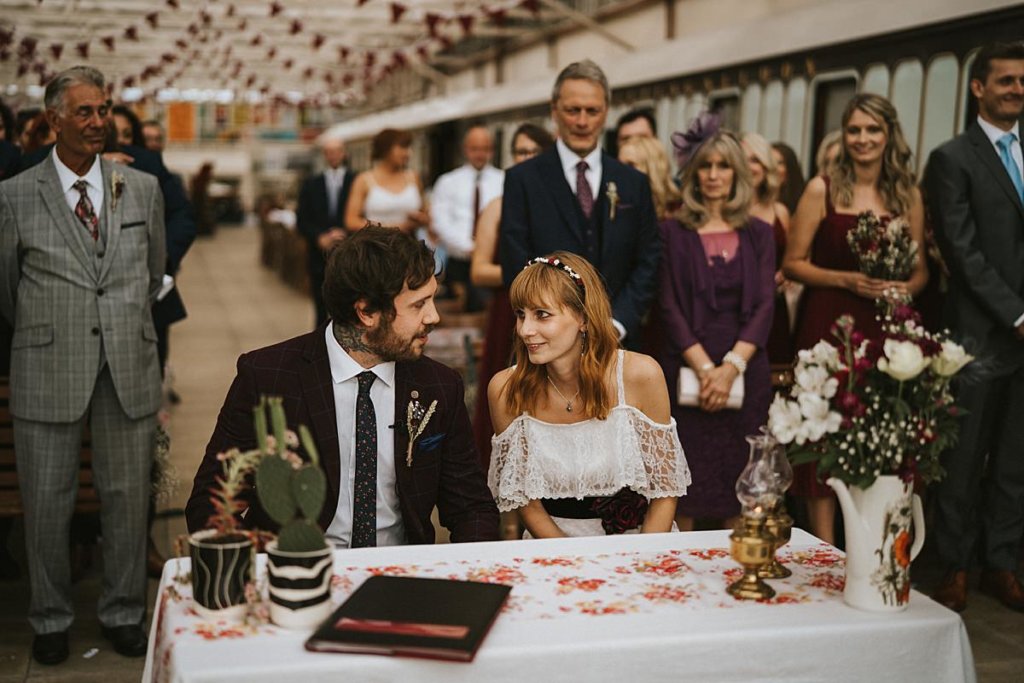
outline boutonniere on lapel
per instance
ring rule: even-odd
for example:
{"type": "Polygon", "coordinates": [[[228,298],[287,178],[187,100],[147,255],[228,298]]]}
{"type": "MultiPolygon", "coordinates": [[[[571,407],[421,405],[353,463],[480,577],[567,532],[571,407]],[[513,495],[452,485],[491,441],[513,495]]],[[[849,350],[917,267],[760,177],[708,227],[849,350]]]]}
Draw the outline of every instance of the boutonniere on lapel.
{"type": "Polygon", "coordinates": [[[125,177],[117,171],[113,171],[111,175],[111,190],[112,196],[111,209],[116,211],[117,204],[123,192],[125,184],[125,177]]]}
{"type": "Polygon", "coordinates": [[[417,438],[423,433],[436,409],[437,405],[437,400],[432,401],[429,407],[425,409],[418,399],[420,394],[416,391],[411,391],[411,401],[407,404],[406,419],[406,427],[409,438],[406,457],[407,466],[411,468],[412,462],[414,445],[417,438]]]}
{"type": "Polygon", "coordinates": [[[617,186],[615,182],[611,181],[606,184],[606,196],[608,197],[609,205],[609,218],[611,221],[615,221],[616,212],[620,199],[619,195],[617,191],[617,186]]]}

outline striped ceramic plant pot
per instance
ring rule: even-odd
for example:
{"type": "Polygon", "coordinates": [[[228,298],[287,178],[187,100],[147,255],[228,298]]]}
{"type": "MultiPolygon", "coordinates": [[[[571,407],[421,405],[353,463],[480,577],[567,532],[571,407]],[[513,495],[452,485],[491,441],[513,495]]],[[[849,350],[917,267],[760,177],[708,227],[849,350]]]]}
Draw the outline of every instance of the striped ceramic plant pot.
{"type": "Polygon", "coordinates": [[[311,629],[317,626],[331,613],[333,606],[330,600],[330,588],[333,575],[333,552],[330,545],[320,550],[304,552],[291,552],[279,551],[275,540],[267,544],[267,564],[271,621],[280,626],[293,629],[311,629]]]}
{"type": "Polygon", "coordinates": [[[243,534],[220,534],[217,530],[207,529],[189,536],[193,596],[197,612],[207,618],[242,620],[246,612],[245,586],[252,576],[253,551],[251,538],[243,534]]]}

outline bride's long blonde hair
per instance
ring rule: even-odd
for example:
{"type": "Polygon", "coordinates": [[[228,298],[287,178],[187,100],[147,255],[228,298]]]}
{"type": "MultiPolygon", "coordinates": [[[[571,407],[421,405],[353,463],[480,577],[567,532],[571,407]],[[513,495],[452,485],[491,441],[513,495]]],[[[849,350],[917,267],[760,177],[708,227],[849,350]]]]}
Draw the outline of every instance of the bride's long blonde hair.
{"type": "MultiPolygon", "coordinates": [[[[576,313],[585,324],[579,370],[580,412],[587,418],[605,419],[614,401],[607,391],[606,380],[618,348],[618,336],[612,324],[611,306],[601,278],[591,264],[581,256],[559,250],[543,258],[548,262],[532,263],[515,278],[510,289],[511,305],[517,312],[525,308],[558,308],[576,313]]],[[[530,362],[525,343],[516,333],[513,340],[513,353],[516,365],[503,389],[503,397],[510,414],[516,416],[534,410],[545,390],[546,368],[530,362]]]]}

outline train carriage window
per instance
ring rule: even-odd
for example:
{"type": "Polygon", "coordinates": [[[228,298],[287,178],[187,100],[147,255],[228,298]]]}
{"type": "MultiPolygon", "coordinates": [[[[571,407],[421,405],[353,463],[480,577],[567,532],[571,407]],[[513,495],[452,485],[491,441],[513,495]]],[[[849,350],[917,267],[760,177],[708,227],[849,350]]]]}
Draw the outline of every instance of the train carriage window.
{"type": "Polygon", "coordinates": [[[868,67],[864,74],[860,90],[861,92],[874,94],[889,98],[890,73],[887,66],[883,64],[875,64],[868,67]]]}
{"type": "Polygon", "coordinates": [[[761,86],[757,84],[751,84],[744,90],[742,98],[740,130],[744,132],[761,132],[759,129],[759,122],[761,107],[761,86]]]}
{"type": "Polygon", "coordinates": [[[722,127],[734,131],[740,130],[740,95],[738,89],[734,88],[726,90],[712,92],[708,96],[708,109],[717,112],[722,118],[722,127]]]}
{"type": "Polygon", "coordinates": [[[760,129],[763,135],[770,141],[775,141],[780,139],[782,135],[782,114],[784,89],[781,81],[775,80],[766,85],[762,102],[761,112],[760,129]]]}
{"type": "Polygon", "coordinates": [[[687,102],[684,119],[683,130],[688,126],[690,122],[706,109],[706,99],[703,93],[696,93],[691,96],[687,102]]]}
{"type": "Polygon", "coordinates": [[[799,158],[803,159],[807,156],[805,152],[805,112],[808,88],[806,80],[802,78],[797,78],[790,81],[787,87],[783,120],[782,140],[791,146],[799,158]]]}
{"type": "Polygon", "coordinates": [[[921,99],[923,79],[923,70],[920,60],[913,59],[904,61],[898,64],[893,72],[892,93],[891,100],[897,111],[901,127],[912,152],[917,155],[918,150],[921,110],[921,99]]]}
{"type": "Polygon", "coordinates": [[[959,67],[955,56],[951,54],[935,56],[928,68],[924,94],[924,107],[921,137],[920,155],[917,159],[917,170],[922,171],[931,150],[953,137],[956,131],[956,104],[958,97],[959,67]]]}
{"type": "Polygon", "coordinates": [[[814,97],[808,153],[812,163],[821,142],[828,133],[841,128],[843,111],[857,90],[857,77],[852,74],[835,74],[821,77],[816,80],[814,87],[814,97]]]}
{"type": "Polygon", "coordinates": [[[961,83],[963,84],[959,102],[956,130],[959,132],[966,130],[972,122],[976,120],[978,113],[977,101],[973,96],[970,90],[970,72],[976,58],[978,50],[973,50],[965,59],[961,71],[961,83]]]}

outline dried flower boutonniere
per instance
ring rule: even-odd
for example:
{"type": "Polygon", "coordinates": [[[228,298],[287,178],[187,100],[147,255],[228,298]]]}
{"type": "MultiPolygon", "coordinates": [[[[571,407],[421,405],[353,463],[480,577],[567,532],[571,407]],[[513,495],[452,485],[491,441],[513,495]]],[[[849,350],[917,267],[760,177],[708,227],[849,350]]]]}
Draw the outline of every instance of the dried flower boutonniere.
{"type": "Polygon", "coordinates": [[[415,391],[411,393],[412,399],[407,406],[406,425],[409,438],[406,457],[406,463],[409,468],[412,464],[413,450],[416,439],[421,435],[428,424],[437,406],[437,400],[432,401],[428,408],[424,409],[418,398],[418,392],[415,391]]]}
{"type": "Polygon", "coordinates": [[[112,210],[116,209],[118,200],[119,200],[123,192],[125,184],[125,178],[121,173],[114,171],[111,175],[111,181],[112,199],[111,208],[112,210]]]}
{"type": "Polygon", "coordinates": [[[617,186],[615,182],[608,182],[606,186],[606,194],[608,198],[610,207],[609,212],[609,219],[613,221],[615,220],[616,210],[620,200],[617,190],[617,186]]]}

